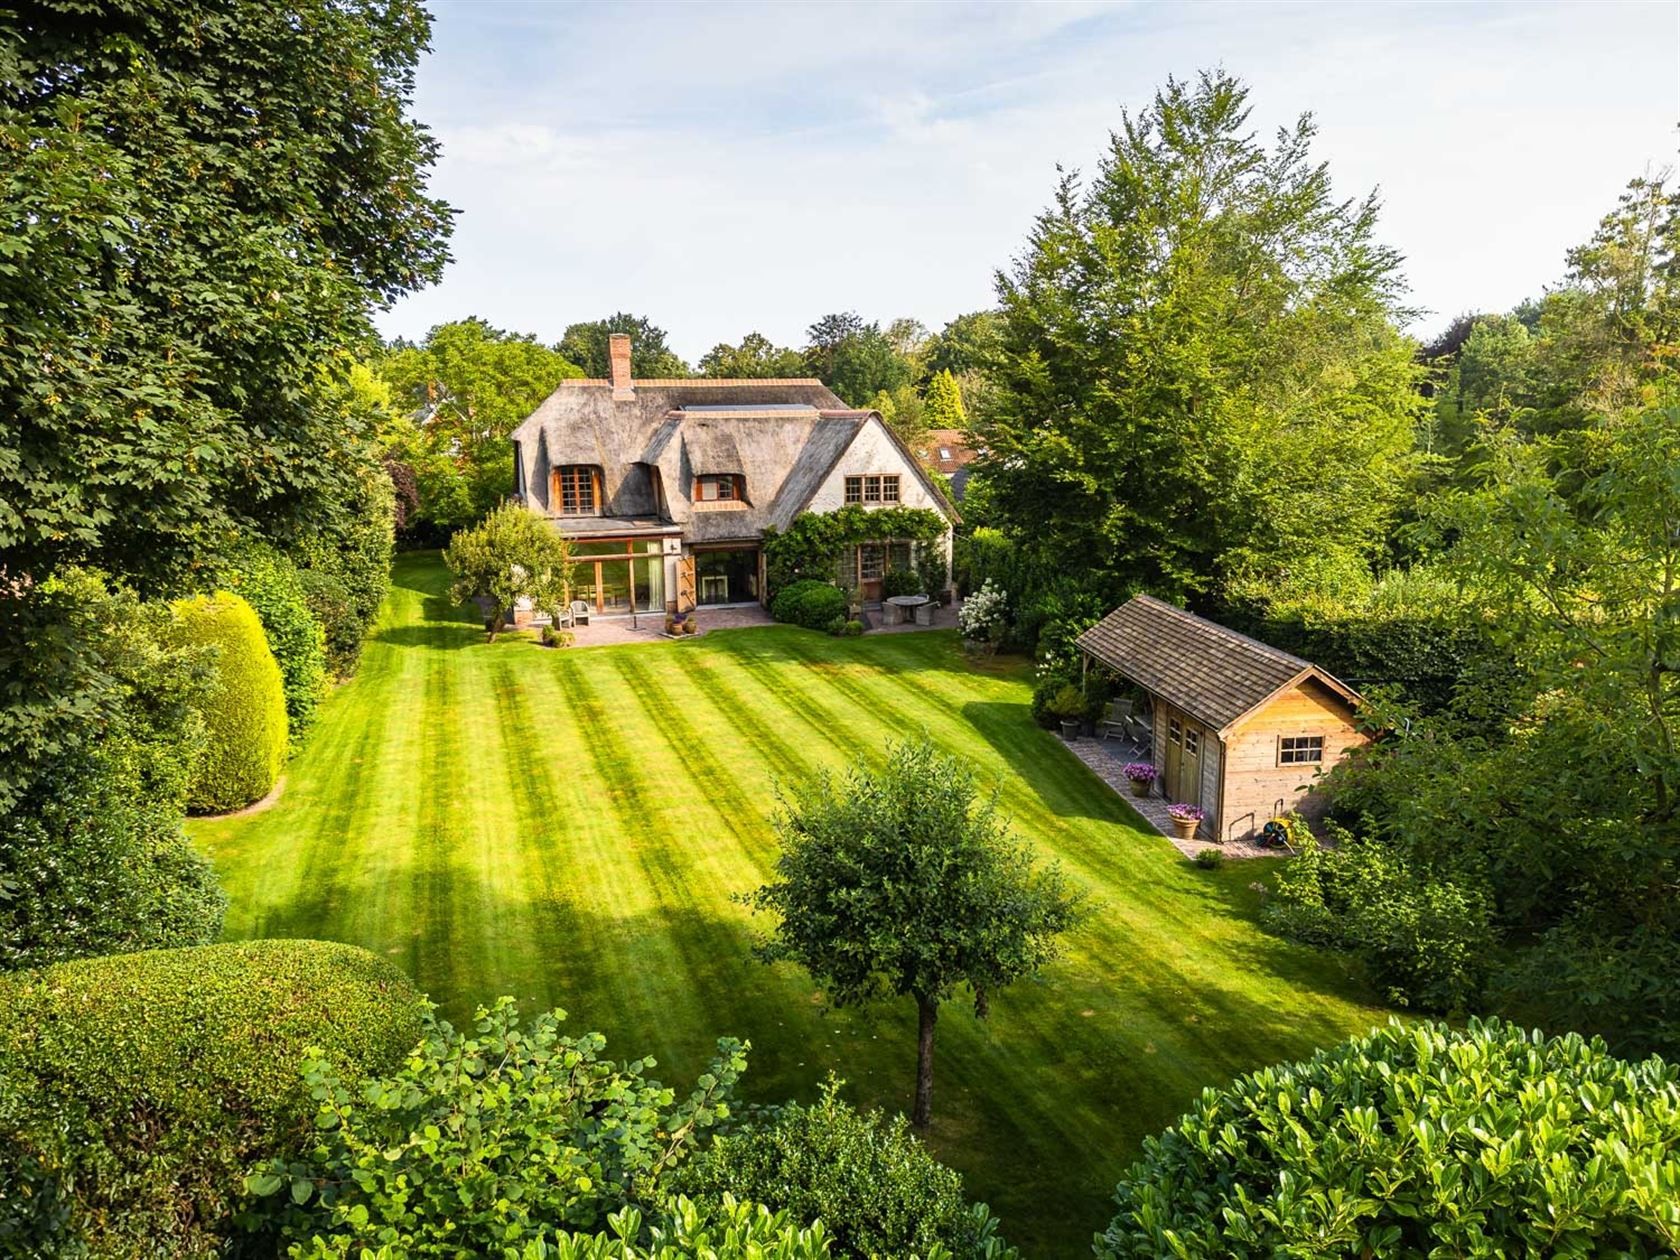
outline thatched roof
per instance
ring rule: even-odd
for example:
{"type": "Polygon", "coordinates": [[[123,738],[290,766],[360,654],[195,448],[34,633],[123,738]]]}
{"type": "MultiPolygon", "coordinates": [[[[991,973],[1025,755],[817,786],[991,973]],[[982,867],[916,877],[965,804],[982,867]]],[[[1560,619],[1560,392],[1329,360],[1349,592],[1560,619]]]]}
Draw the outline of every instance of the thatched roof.
{"type": "Polygon", "coordinates": [[[1091,657],[1223,734],[1274,696],[1312,678],[1352,706],[1360,700],[1356,692],[1325,671],[1307,661],[1147,595],[1136,596],[1079,636],[1077,645],[1091,657]]]}
{"type": "Polygon", "coordinates": [[[605,500],[601,518],[567,518],[567,532],[601,533],[615,520],[662,519],[680,525],[692,541],[719,542],[757,539],[768,525],[784,529],[806,505],[874,412],[849,409],[818,379],[722,380],[635,380],[633,397],[615,400],[608,381],[570,380],[562,383],[513,433],[522,488],[546,507],[550,469],[563,464],[585,464],[601,468],[605,500]],[[696,505],[692,498],[695,476],[730,473],[745,478],[746,503],[696,505]]]}

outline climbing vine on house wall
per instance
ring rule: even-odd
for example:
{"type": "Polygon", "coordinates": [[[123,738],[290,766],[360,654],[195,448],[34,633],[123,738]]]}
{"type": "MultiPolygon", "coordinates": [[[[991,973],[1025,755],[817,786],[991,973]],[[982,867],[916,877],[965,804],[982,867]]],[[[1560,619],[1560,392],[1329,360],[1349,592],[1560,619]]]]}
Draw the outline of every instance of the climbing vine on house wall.
{"type": "Polygon", "coordinates": [[[925,543],[942,538],[948,527],[945,517],[932,509],[901,506],[869,509],[853,504],[828,513],[803,512],[794,518],[785,531],[765,528],[763,542],[768,585],[772,595],[787,584],[805,578],[832,582],[838,562],[846,549],[864,543],[903,540],[925,543]]]}

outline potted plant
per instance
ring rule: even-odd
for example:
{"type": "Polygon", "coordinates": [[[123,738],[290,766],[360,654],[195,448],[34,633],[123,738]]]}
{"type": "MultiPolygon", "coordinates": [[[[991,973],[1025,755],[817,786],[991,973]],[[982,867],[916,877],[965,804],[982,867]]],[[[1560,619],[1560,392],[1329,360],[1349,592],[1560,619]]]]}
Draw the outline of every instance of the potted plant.
{"type": "Polygon", "coordinates": [[[1077,739],[1085,706],[1085,699],[1081,692],[1071,684],[1066,684],[1058,691],[1046,707],[1049,713],[1059,720],[1062,735],[1065,740],[1072,742],[1077,739]]]}
{"type": "Polygon", "coordinates": [[[1153,763],[1133,762],[1123,766],[1122,772],[1128,781],[1133,795],[1140,798],[1148,796],[1159,772],[1153,763]]]}
{"type": "Polygon", "coordinates": [[[1174,803],[1168,806],[1168,815],[1172,823],[1176,837],[1182,840],[1194,839],[1199,825],[1205,816],[1205,811],[1197,805],[1186,803],[1174,803]]]}

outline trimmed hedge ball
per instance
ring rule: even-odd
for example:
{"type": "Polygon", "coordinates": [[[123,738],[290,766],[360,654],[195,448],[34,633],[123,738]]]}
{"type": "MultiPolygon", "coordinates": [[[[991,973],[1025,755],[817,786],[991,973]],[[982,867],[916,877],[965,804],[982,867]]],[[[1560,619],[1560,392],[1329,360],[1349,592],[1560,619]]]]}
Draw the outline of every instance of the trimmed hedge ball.
{"type": "Polygon", "coordinates": [[[379,1075],[394,1068],[420,1037],[422,998],[398,971],[367,951],[333,942],[273,940],[136,953],[82,960],[0,977],[0,1224],[0,1253],[194,1258],[218,1255],[237,1231],[233,1216],[244,1200],[243,1176],[252,1162],[299,1149],[314,1113],[299,1072],[308,1046],[320,1047],[356,1075],[379,1075]]]}
{"type": "Polygon", "coordinates": [[[179,600],[173,606],[177,630],[183,642],[219,648],[215,677],[202,711],[207,733],[207,747],[188,798],[190,810],[213,813],[238,809],[262,798],[272,789],[284,763],[288,745],[288,723],[282,676],[257,614],[241,596],[225,592],[179,600]]]}
{"type": "Polygon", "coordinates": [[[1649,1256],[1673,1254],[1680,1225],[1680,1071],[1656,1057],[1636,1064],[1612,1057],[1602,1042],[1573,1035],[1549,1038],[1491,1019],[1459,1030],[1441,1024],[1391,1025],[1294,1063],[1262,1069],[1221,1090],[1208,1089],[1176,1126],[1145,1142],[1144,1154],[1117,1187],[1118,1212],[1095,1246],[1099,1257],[1462,1256],[1649,1256]]]}

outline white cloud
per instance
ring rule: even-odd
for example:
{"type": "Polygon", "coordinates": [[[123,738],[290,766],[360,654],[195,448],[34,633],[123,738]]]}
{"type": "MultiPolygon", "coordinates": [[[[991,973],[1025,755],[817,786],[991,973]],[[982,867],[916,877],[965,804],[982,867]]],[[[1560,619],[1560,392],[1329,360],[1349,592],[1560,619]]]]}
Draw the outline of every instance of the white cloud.
{"type": "Polygon", "coordinates": [[[1055,164],[1090,166],[1124,106],[1140,107],[1165,77],[1219,64],[1248,79],[1262,131],[1313,109],[1338,188],[1349,196],[1382,185],[1384,237],[1406,252],[1416,301],[1441,313],[1507,306],[1558,276],[1565,247],[1584,237],[1627,179],[1672,152],[1680,86],[1675,63],[1680,10],[1641,6],[1468,9],[1447,7],[946,5],[632,6],[593,8],[446,4],[421,79],[419,110],[446,146],[435,187],[462,210],[451,269],[441,286],[406,299],[382,320],[387,331],[419,336],[431,323],[471,313],[552,339],[570,322],[627,308],[655,319],[688,358],[754,328],[793,344],[819,314],[853,307],[872,319],[912,313],[931,325],[991,301],[991,274],[1017,251],[1053,187],[1055,164]]]}

